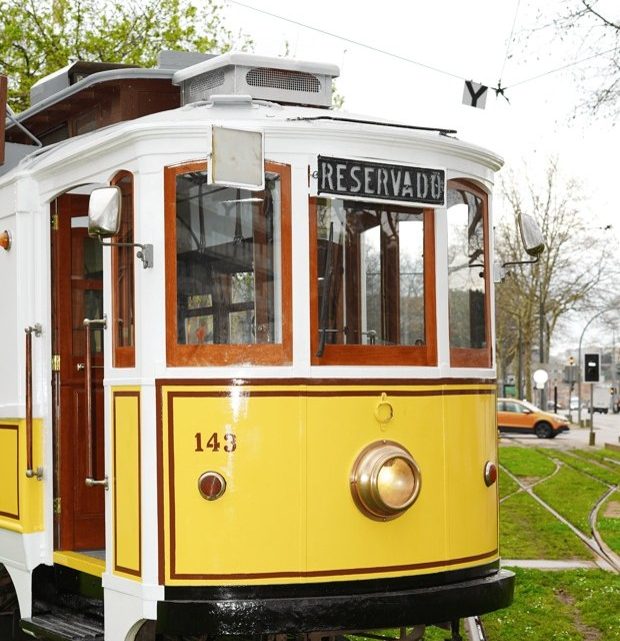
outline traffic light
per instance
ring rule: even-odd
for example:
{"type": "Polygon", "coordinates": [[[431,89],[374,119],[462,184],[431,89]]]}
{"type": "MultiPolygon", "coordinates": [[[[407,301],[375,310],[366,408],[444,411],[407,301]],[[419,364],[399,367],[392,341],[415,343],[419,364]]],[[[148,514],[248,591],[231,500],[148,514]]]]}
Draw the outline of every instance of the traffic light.
{"type": "Polygon", "coordinates": [[[600,376],[600,354],[596,353],[594,354],[585,354],[584,367],[584,381],[587,382],[595,383],[599,382],[600,376]]]}

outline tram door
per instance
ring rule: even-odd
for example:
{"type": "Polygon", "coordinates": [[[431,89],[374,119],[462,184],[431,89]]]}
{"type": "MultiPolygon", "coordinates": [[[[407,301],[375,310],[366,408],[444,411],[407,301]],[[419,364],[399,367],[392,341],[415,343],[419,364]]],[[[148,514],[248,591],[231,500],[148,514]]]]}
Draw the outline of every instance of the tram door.
{"type": "Polygon", "coordinates": [[[90,345],[86,345],[85,318],[94,321],[103,319],[103,285],[102,248],[98,240],[89,237],[87,231],[88,195],[64,194],[52,203],[52,237],[53,377],[55,464],[55,549],[72,551],[104,550],[104,489],[102,485],[87,486],[85,478],[104,479],[103,345],[104,333],[102,324],[95,322],[90,325],[90,345]],[[91,430],[87,421],[88,397],[85,387],[87,379],[86,349],[90,349],[90,402],[91,430]]]}

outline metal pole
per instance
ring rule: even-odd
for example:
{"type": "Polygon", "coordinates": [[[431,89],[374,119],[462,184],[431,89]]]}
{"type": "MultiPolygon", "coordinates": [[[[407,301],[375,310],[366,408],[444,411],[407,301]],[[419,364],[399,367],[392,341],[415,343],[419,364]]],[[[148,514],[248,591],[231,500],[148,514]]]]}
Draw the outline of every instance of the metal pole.
{"type": "Polygon", "coordinates": [[[521,321],[519,317],[518,324],[518,370],[517,393],[517,398],[521,400],[523,397],[523,387],[522,383],[523,375],[523,365],[522,334],[522,330],[521,321]]]}
{"type": "Polygon", "coordinates": [[[579,340],[577,370],[578,394],[578,424],[581,428],[581,408],[582,400],[581,391],[582,373],[581,375],[582,367],[582,353],[581,353],[583,337],[589,325],[597,318],[610,310],[608,309],[604,309],[590,318],[584,327],[579,340]]]}
{"type": "MultiPolygon", "coordinates": [[[[541,366],[547,363],[546,362],[544,344],[544,305],[541,298],[539,309],[539,357],[541,366]]],[[[546,410],[546,387],[542,386],[540,394],[540,405],[541,409],[546,410]]]]}
{"type": "Polygon", "coordinates": [[[593,393],[594,383],[590,383],[590,424],[589,441],[589,445],[591,446],[595,445],[595,436],[593,424],[593,416],[594,412],[593,407],[593,393]]]}

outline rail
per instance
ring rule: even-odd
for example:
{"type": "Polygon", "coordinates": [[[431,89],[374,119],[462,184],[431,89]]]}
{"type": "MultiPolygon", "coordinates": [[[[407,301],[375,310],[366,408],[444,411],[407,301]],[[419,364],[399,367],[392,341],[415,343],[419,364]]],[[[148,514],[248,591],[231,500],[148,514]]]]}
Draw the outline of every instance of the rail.
{"type": "Polygon", "coordinates": [[[33,421],[32,398],[32,335],[40,336],[42,332],[42,326],[37,323],[25,328],[26,338],[25,348],[26,354],[26,363],[25,367],[26,371],[25,391],[26,411],[26,469],[25,474],[27,478],[35,478],[42,481],[43,475],[43,467],[34,468],[33,459],[33,421]]]}

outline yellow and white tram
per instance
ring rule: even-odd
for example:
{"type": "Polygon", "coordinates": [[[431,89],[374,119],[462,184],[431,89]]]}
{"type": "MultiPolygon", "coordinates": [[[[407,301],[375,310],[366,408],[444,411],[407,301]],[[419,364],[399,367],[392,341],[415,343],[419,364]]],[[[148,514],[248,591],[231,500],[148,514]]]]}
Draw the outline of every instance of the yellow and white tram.
{"type": "Polygon", "coordinates": [[[499,568],[491,218],[492,185],[501,161],[496,155],[455,138],[454,132],[369,120],[329,109],[335,66],[229,52],[188,66],[181,56],[169,57],[157,71],[78,62],[33,87],[33,106],[7,124],[7,162],[0,177],[0,273],[2,280],[0,391],[0,629],[3,639],[21,639],[20,628],[40,639],[174,639],[359,630],[436,624],[503,608],[512,601],[513,574],[499,568]],[[44,145],[33,151],[31,137],[44,145]]]}

